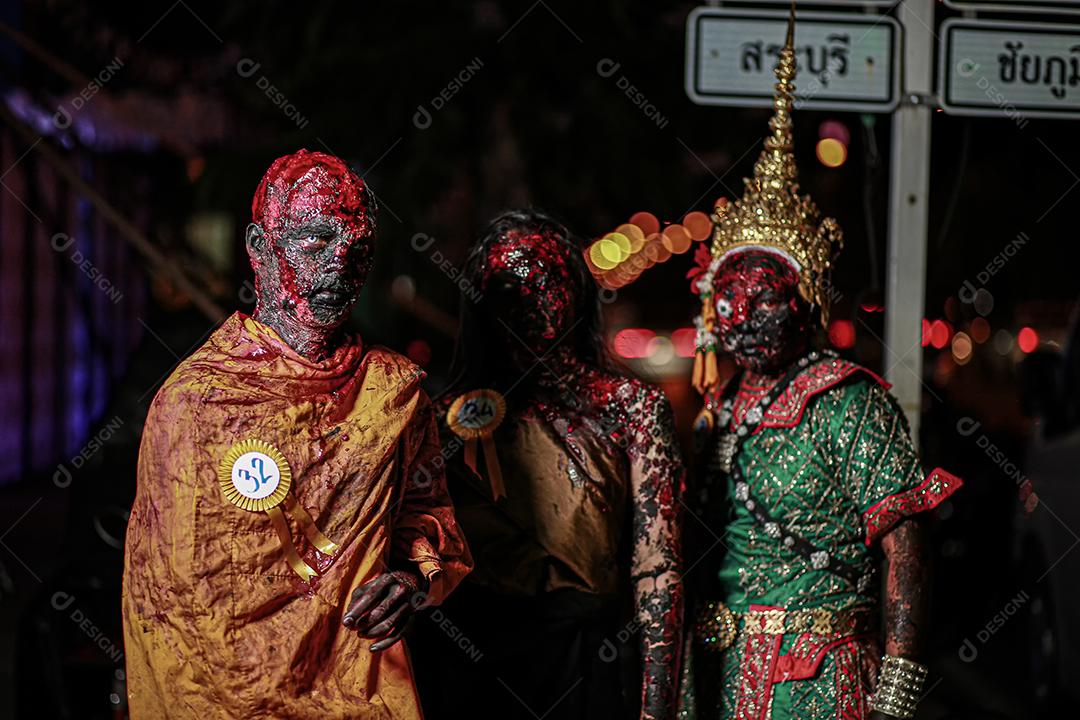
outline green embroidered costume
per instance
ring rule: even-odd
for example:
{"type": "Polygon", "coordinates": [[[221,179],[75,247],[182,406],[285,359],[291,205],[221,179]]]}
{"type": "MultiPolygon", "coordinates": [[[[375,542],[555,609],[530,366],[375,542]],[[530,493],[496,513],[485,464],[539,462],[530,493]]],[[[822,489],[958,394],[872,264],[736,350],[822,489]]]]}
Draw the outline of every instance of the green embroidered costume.
{"type": "MultiPolygon", "coordinates": [[[[714,429],[709,422],[697,424],[705,468],[700,468],[696,515],[719,535],[700,543],[700,567],[694,569],[698,600],[719,600],[741,620],[727,627],[716,621],[716,606],[698,602],[698,626],[687,666],[687,699],[692,688],[693,707],[684,708],[684,717],[755,719],[864,718],[881,655],[874,622],[879,615],[876,541],[904,517],[935,507],[961,485],[961,480],[939,469],[924,476],[910,439],[905,417],[878,377],[856,365],[832,356],[802,369],[762,413],[760,390],[740,388],[729,413],[721,413],[714,429]],[[730,476],[721,469],[721,437],[750,412],[761,419],[743,441],[730,476]],[[728,649],[719,651],[715,635],[728,630],[737,633],[728,649]],[[814,552],[804,556],[795,547],[796,537],[813,546],[814,552]],[[750,512],[761,505],[771,518],[763,523],[750,512]]],[[[706,407],[715,413],[720,407],[720,392],[706,397],[706,407]]]]}

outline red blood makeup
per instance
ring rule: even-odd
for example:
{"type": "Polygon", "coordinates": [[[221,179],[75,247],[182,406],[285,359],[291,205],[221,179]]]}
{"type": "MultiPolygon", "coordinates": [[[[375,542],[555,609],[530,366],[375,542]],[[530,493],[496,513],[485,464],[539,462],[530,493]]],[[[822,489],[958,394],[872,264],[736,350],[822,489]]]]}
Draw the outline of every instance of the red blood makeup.
{"type": "Polygon", "coordinates": [[[293,324],[318,328],[335,327],[343,322],[355,301],[372,265],[375,204],[373,197],[363,181],[341,159],[322,153],[303,150],[274,162],[261,181],[252,204],[253,221],[262,229],[267,252],[253,254],[260,317],[285,312],[293,324]]]}
{"type": "Polygon", "coordinates": [[[486,255],[482,289],[488,306],[497,320],[501,320],[534,353],[540,355],[566,334],[574,324],[576,289],[567,257],[571,247],[552,233],[533,232],[523,229],[508,231],[491,244],[486,255]]]}
{"type": "Polygon", "coordinates": [[[733,254],[720,265],[714,282],[715,290],[713,298],[716,308],[718,337],[721,348],[732,355],[737,365],[754,372],[771,374],[780,370],[806,348],[809,329],[809,307],[798,294],[799,276],[789,262],[770,252],[750,250],[733,254]]]}

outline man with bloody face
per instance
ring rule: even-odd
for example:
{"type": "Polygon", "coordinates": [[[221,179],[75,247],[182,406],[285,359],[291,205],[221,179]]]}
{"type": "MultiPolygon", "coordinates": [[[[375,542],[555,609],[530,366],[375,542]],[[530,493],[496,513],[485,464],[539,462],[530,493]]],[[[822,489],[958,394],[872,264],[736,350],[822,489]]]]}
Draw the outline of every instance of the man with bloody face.
{"type": "Polygon", "coordinates": [[[774,114],[763,152],[739,202],[717,204],[711,252],[702,253],[693,289],[702,297],[694,380],[706,403],[694,426],[700,455],[691,493],[700,525],[713,528],[687,557],[696,557],[720,534],[724,546],[702,556],[693,578],[693,641],[689,642],[684,704],[688,717],[822,720],[826,718],[911,718],[922,692],[927,669],[920,664],[927,624],[927,543],[921,517],[960,487],[961,480],[940,469],[923,474],[903,414],[880,378],[860,366],[810,346],[815,313],[827,324],[829,271],[842,237],[833,219],[821,219],[811,198],[799,194],[792,146],[793,12],[787,42],[779,57],[774,114]],[[721,388],[715,354],[723,351],[733,359],[738,372],[721,388]],[[888,569],[883,580],[876,575],[882,554],[888,569]]]}
{"type": "Polygon", "coordinates": [[[589,720],[632,717],[673,719],[681,645],[682,599],[679,548],[679,500],[683,469],[667,400],[657,389],[616,373],[604,362],[597,287],[585,263],[581,247],[564,226],[537,210],[509,211],[495,219],[469,256],[464,275],[481,292],[478,302],[463,299],[457,379],[446,399],[444,447],[450,459],[449,482],[459,520],[476,558],[476,569],[443,609],[445,622],[428,633],[417,668],[431,717],[556,718],[589,720]]]}
{"type": "Polygon", "coordinates": [[[123,602],[129,700],[132,718],[420,718],[407,650],[398,641],[405,622],[415,609],[441,601],[468,571],[471,561],[446,491],[434,417],[420,383],[423,374],[406,359],[347,333],[344,326],[372,264],[376,205],[368,186],[338,158],[304,150],[274,161],[256,191],[245,243],[256,278],[257,306],[251,318],[237,312],[171,374],[151,405],[140,450],[137,494],[128,525],[123,602]]]}

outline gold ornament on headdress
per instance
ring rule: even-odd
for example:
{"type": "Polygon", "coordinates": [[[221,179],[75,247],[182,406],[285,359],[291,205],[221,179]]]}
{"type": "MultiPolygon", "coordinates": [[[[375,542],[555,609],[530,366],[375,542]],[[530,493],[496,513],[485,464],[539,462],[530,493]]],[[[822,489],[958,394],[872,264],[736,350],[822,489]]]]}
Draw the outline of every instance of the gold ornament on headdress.
{"type": "Polygon", "coordinates": [[[744,180],[745,188],[742,198],[731,203],[721,199],[713,213],[714,230],[711,248],[712,262],[699,282],[704,309],[698,321],[698,348],[692,384],[703,394],[715,387],[718,381],[716,366],[715,310],[712,295],[712,281],[721,262],[733,253],[754,249],[775,253],[789,262],[800,275],[799,291],[804,300],[819,308],[822,325],[827,326],[829,314],[829,278],[833,258],[842,246],[842,233],[834,218],[822,218],[816,205],[808,195],[800,195],[793,149],[793,132],[794,80],[796,73],[794,46],[795,5],[793,1],[788,23],[786,40],[775,71],[776,78],[773,114],[762,152],[754,167],[753,176],[744,180]]]}

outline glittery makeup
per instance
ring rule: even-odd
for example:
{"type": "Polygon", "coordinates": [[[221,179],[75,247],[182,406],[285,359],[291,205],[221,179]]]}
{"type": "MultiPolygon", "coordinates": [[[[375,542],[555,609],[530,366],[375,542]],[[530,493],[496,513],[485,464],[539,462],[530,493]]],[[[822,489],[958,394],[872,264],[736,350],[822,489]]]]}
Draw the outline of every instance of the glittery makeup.
{"type": "Polygon", "coordinates": [[[738,365],[753,372],[768,373],[780,371],[805,348],[809,331],[809,306],[800,296],[798,290],[799,277],[792,266],[772,253],[749,250],[732,255],[721,264],[715,278],[713,300],[716,308],[717,332],[721,349],[731,354],[738,365]]]}
{"type": "Polygon", "coordinates": [[[577,292],[567,257],[573,248],[552,232],[539,232],[523,229],[509,231],[492,243],[487,253],[481,288],[493,314],[510,328],[533,353],[542,354],[569,331],[576,319],[577,292]]]}

